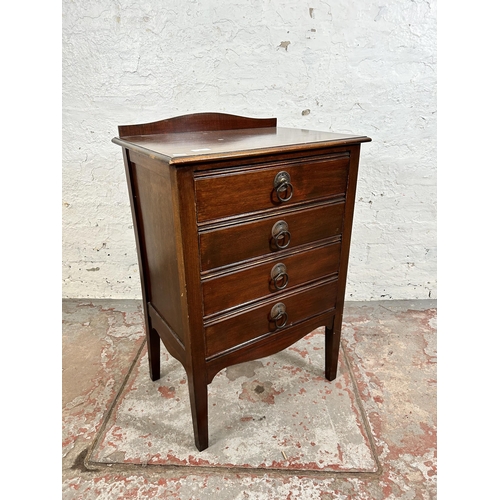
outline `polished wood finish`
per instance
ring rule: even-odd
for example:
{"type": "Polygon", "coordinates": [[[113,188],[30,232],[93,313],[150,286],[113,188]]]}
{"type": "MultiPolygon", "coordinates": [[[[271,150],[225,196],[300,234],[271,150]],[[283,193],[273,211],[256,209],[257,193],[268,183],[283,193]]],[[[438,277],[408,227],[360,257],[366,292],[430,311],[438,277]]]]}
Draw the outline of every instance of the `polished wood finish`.
{"type": "Polygon", "coordinates": [[[276,127],[277,118],[256,119],[221,113],[198,113],[194,114],[180,116],[145,124],[118,126],[119,137],[130,136],[136,136],[140,135],[147,136],[158,134],[173,133],[202,132],[226,130],[276,127]]]}
{"type": "Polygon", "coordinates": [[[291,209],[285,212],[280,211],[273,215],[230,226],[200,231],[199,238],[201,265],[203,271],[226,266],[233,263],[272,254],[277,254],[285,252],[277,247],[272,235],[272,228],[278,221],[285,221],[289,227],[290,237],[290,242],[286,250],[341,234],[344,211],[344,202],[333,202],[305,209],[291,209]]]}
{"type": "Polygon", "coordinates": [[[216,113],[203,113],[172,118],[153,123],[119,126],[119,137],[112,140],[123,149],[140,268],[151,379],[160,377],[160,339],[171,355],[183,364],[187,374],[196,447],[201,451],[208,446],[208,386],[217,372],[228,366],[279,352],[316,328],[325,326],[325,377],[332,381],[336,376],[360,145],[371,140],[367,137],[277,127],[275,118],[256,119],[216,113]]]}
{"type": "Polygon", "coordinates": [[[260,264],[245,266],[239,266],[235,269],[212,275],[202,280],[204,311],[204,317],[208,318],[215,314],[239,307],[246,304],[276,295],[284,290],[289,290],[314,280],[337,273],[340,260],[340,241],[322,246],[304,249],[296,249],[269,259],[260,264]],[[276,284],[271,275],[273,267],[278,264],[284,264],[287,276],[287,282],[283,289],[278,288],[285,282],[280,279],[276,284]]]}
{"type": "Polygon", "coordinates": [[[285,304],[288,315],[286,327],[290,327],[306,318],[320,314],[325,311],[332,311],[335,307],[337,279],[308,288],[296,290],[280,295],[279,299],[275,298],[268,299],[257,307],[245,308],[241,311],[219,318],[213,322],[206,322],[206,353],[208,358],[254,339],[263,338],[268,334],[278,331],[277,323],[272,320],[271,311],[274,304],[278,302],[285,304]]]}
{"type": "Polygon", "coordinates": [[[250,168],[240,169],[230,169],[219,171],[214,175],[195,175],[195,181],[197,204],[197,220],[201,222],[284,206],[290,207],[302,202],[307,202],[322,198],[326,199],[338,195],[342,195],[346,192],[349,157],[348,153],[342,153],[340,158],[335,156],[317,161],[305,162],[279,162],[269,166],[261,165],[250,168]],[[280,202],[273,184],[276,175],[281,171],[285,171],[290,174],[293,187],[293,194],[289,202],[280,202]]]}

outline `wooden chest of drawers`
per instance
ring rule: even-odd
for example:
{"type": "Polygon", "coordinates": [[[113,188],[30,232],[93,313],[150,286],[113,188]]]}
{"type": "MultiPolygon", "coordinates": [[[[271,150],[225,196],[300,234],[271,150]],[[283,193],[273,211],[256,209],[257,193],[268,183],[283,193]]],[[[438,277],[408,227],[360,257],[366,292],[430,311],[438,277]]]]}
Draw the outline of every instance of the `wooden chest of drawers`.
{"type": "Polygon", "coordinates": [[[325,326],[325,377],[332,381],[336,375],[360,146],[368,137],[276,127],[276,119],[254,119],[216,113],[203,113],[178,117],[147,124],[119,126],[119,137],[112,140],[123,148],[140,267],[151,379],[160,377],[160,339],[171,355],[182,363],[187,373],[196,446],[200,451],[208,447],[208,412],[207,387],[217,372],[228,366],[279,352],[320,326],[325,326]]]}

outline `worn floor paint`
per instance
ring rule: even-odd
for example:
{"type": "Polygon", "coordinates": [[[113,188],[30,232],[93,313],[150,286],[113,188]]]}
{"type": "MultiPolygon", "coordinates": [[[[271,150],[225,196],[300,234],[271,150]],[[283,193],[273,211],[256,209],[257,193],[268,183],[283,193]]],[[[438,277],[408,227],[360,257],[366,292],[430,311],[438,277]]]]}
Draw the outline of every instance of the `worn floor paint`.
{"type": "MultiPolygon", "coordinates": [[[[196,499],[212,498],[215,493],[221,499],[394,499],[436,499],[436,310],[434,301],[405,302],[347,303],[344,319],[343,346],[352,373],[380,467],[374,472],[368,471],[368,457],[357,461],[336,455],[336,466],[320,467],[305,454],[288,464],[278,456],[281,470],[266,468],[274,459],[266,455],[272,447],[266,442],[255,442],[255,432],[269,417],[260,421],[254,417],[278,408],[281,398],[291,398],[317,426],[302,424],[301,439],[323,426],[321,419],[326,404],[324,398],[349,393],[345,364],[331,394],[325,392],[326,382],[322,376],[322,349],[317,349],[315,333],[294,346],[279,362],[270,357],[219,372],[210,390],[209,402],[223,410],[225,420],[211,427],[211,449],[231,440],[247,425],[251,428],[240,450],[230,449],[224,457],[240,458],[237,467],[209,467],[196,459],[203,455],[194,452],[187,440],[191,435],[191,427],[182,430],[179,442],[184,443],[184,456],[178,448],[176,457],[187,464],[170,465],[166,462],[151,463],[154,454],[145,450],[155,446],[150,439],[121,426],[122,438],[116,430],[120,409],[127,414],[124,404],[133,393],[139,394],[142,366],[140,358],[110,416],[106,431],[97,442],[93,455],[104,462],[109,445],[104,440],[109,437],[123,448],[113,461],[124,463],[97,464],[93,471],[84,467],[91,438],[95,438],[118,390],[140,347],[140,336],[133,333],[135,321],[123,321],[122,338],[109,341],[107,331],[114,331],[101,315],[113,317],[116,326],[123,301],[110,301],[107,307],[65,302],[64,352],[67,360],[74,360],[84,353],[89,353],[85,363],[72,368],[74,376],[65,378],[64,391],[66,402],[64,417],[63,499],[112,499],[151,498],[196,499]],[[82,385],[81,395],[68,380],[74,380],[78,372],[92,381],[82,385]],[[278,367],[291,367],[285,378],[264,376],[278,367]],[[99,353],[99,363],[91,364],[98,351],[85,348],[97,342],[103,348],[99,353]],[[348,468],[362,463],[365,468],[357,472],[348,468]],[[88,364],[94,366],[92,376],[84,374],[88,364]],[[292,469],[294,464],[310,464],[302,470],[292,469]],[[86,317],[87,329],[75,326],[86,317]],[[226,387],[226,393],[218,392],[217,384],[226,387]],[[96,329],[87,328],[94,324],[102,325],[96,329]]],[[[184,397],[181,370],[176,376],[166,371],[169,361],[165,357],[161,380],[155,383],[149,382],[148,396],[161,404],[181,404],[184,397]]],[[[296,428],[281,426],[284,438],[274,438],[277,445],[288,444],[287,457],[290,449],[302,450],[302,441],[290,440],[291,433],[301,427],[298,423],[296,428]]],[[[154,421],[163,410],[142,400],[142,408],[149,408],[154,421]]],[[[349,395],[350,403],[342,407],[355,413],[357,407],[349,395]]],[[[293,422],[293,411],[280,422],[293,422]]],[[[360,422],[358,416],[351,421],[346,414],[344,422],[360,422]]],[[[346,432],[348,436],[364,435],[362,426],[359,434],[346,432]]],[[[133,316],[129,301],[125,308],[133,316]]],[[[315,447],[304,448],[309,454],[315,447]]]]}
{"type": "Polygon", "coordinates": [[[297,470],[377,471],[377,464],[370,448],[369,431],[364,426],[361,409],[356,402],[354,385],[342,357],[337,381],[329,382],[324,377],[324,330],[318,329],[294,345],[278,354],[259,360],[230,367],[220,372],[209,387],[209,449],[199,453],[194,444],[186,374],[181,364],[163,351],[162,378],[154,383],[149,379],[147,352],[144,347],[140,361],[133,371],[120,400],[113,409],[110,424],[98,442],[96,450],[90,458],[92,462],[179,465],[197,465],[211,467],[232,467],[297,470]]]}
{"type": "Polygon", "coordinates": [[[63,385],[62,402],[63,407],[62,414],[63,457],[73,461],[88,448],[124,379],[144,339],[143,315],[140,302],[135,300],[124,300],[118,301],[100,300],[92,302],[83,300],[73,301],[64,300],[62,314],[63,324],[62,381],[63,385]]]}

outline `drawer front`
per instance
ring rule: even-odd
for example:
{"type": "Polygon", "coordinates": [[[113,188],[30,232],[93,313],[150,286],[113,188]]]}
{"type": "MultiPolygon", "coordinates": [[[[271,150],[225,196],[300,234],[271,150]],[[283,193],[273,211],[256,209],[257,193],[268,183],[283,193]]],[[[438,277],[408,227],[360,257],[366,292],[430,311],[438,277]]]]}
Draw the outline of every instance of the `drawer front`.
{"type": "Polygon", "coordinates": [[[278,257],[261,264],[205,280],[202,284],[204,307],[204,315],[209,316],[222,311],[289,290],[294,287],[319,279],[337,272],[339,267],[340,251],[340,241],[329,245],[282,257],[278,257]]]}
{"type": "Polygon", "coordinates": [[[233,264],[249,259],[274,253],[278,254],[295,247],[341,234],[345,204],[341,202],[298,211],[291,211],[285,214],[227,227],[201,232],[199,236],[200,242],[201,267],[203,271],[233,264]],[[286,250],[278,248],[272,234],[273,229],[281,220],[287,223],[289,235],[278,241],[283,245],[288,243],[286,250]]]}
{"type": "Polygon", "coordinates": [[[235,173],[228,172],[211,175],[200,175],[195,178],[195,184],[197,204],[197,219],[201,222],[228,217],[250,212],[255,212],[281,206],[289,206],[302,202],[344,194],[346,191],[349,162],[348,154],[340,157],[299,163],[285,163],[278,165],[241,170],[235,173]],[[281,172],[287,172],[290,181],[284,184],[279,194],[282,199],[291,198],[286,201],[280,201],[275,184],[275,178],[281,172]]]}
{"type": "Polygon", "coordinates": [[[262,305],[209,325],[205,327],[207,357],[223,352],[251,340],[279,330],[284,331],[313,316],[334,308],[336,302],[337,284],[336,280],[328,282],[272,301],[267,301],[262,305]],[[283,323],[285,315],[281,316],[276,323],[271,318],[272,307],[279,303],[284,304],[286,315],[286,325],[282,328],[277,327],[283,323]]]}

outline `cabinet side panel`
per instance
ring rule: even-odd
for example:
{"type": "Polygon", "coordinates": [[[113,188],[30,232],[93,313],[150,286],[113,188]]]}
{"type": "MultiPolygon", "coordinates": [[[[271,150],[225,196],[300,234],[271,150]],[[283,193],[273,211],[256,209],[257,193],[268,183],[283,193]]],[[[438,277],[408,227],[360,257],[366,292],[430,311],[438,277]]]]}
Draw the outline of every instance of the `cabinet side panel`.
{"type": "Polygon", "coordinates": [[[168,166],[164,165],[164,175],[154,171],[159,169],[157,165],[153,170],[146,160],[142,161],[135,155],[131,160],[131,180],[136,203],[138,232],[142,243],[143,272],[147,275],[150,291],[150,301],[163,319],[184,344],[184,339],[181,300],[181,289],[178,269],[179,265],[176,249],[174,215],[171,183],[168,174],[168,166]]]}
{"type": "Polygon", "coordinates": [[[336,324],[340,325],[338,331],[340,331],[345,295],[349,258],[353,219],[355,203],[360,150],[360,145],[356,145],[351,147],[350,163],[345,208],[345,212],[343,224],[339,274],[338,280],[339,284],[338,293],[336,324]]]}

